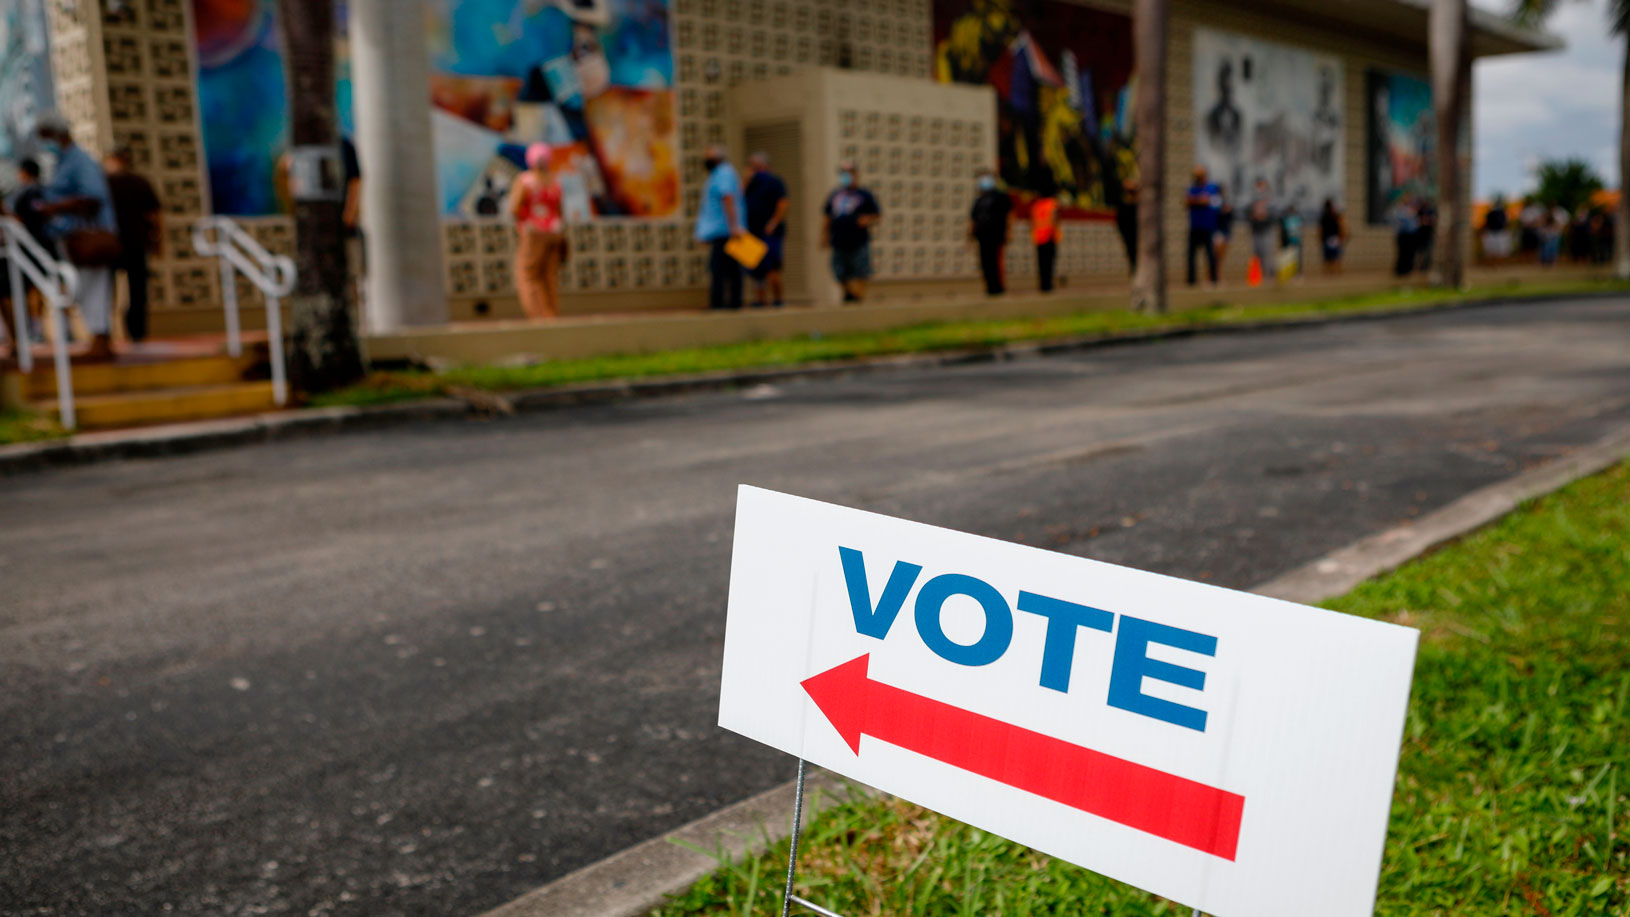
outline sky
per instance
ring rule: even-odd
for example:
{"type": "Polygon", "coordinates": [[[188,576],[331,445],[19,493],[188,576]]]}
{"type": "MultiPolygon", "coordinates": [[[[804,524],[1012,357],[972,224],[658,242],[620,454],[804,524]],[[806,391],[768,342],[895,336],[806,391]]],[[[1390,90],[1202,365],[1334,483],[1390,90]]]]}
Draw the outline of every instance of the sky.
{"type": "MultiPolygon", "coordinates": [[[[1609,186],[1617,186],[1620,81],[1625,39],[1608,34],[1607,0],[1562,0],[1545,28],[1567,42],[1563,52],[1496,57],[1477,62],[1474,75],[1475,191],[1481,199],[1496,193],[1518,194],[1531,188],[1533,167],[1541,160],[1576,156],[1590,161],[1609,186]]],[[[1496,13],[1509,9],[1506,3],[1477,0],[1476,5],[1496,13]]]]}

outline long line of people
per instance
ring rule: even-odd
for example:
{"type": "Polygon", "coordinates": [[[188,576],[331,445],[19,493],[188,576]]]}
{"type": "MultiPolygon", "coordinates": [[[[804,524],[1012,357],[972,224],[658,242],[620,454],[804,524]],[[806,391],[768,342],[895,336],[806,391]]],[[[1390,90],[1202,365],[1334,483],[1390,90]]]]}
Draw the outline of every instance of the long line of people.
{"type": "MultiPolygon", "coordinates": [[[[112,332],[116,272],[126,274],[128,291],[123,318],[128,339],[141,342],[148,334],[148,258],[161,252],[160,201],[150,182],[134,172],[131,152],[123,148],[112,151],[99,164],[73,137],[67,120],[51,112],[36,119],[36,133],[42,149],[53,161],[48,177],[37,160],[25,159],[13,164],[18,184],[0,199],[0,214],[15,216],[41,248],[75,265],[79,278],[77,307],[90,337],[87,348],[75,358],[82,361],[103,361],[113,359],[112,332]]],[[[14,347],[43,341],[42,302],[37,290],[10,290],[10,270],[0,270],[0,314],[14,347]],[[9,299],[15,295],[25,295],[28,327],[17,328],[9,299]]]]}
{"type": "Polygon", "coordinates": [[[1560,206],[1549,206],[1537,200],[1529,200],[1515,207],[1498,195],[1492,201],[1479,229],[1478,243],[1485,258],[1496,263],[1517,259],[1532,260],[1546,266],[1558,263],[1565,254],[1569,261],[1578,264],[1607,264],[1613,259],[1617,229],[1614,217],[1607,207],[1588,203],[1579,205],[1572,213],[1560,206]]]}

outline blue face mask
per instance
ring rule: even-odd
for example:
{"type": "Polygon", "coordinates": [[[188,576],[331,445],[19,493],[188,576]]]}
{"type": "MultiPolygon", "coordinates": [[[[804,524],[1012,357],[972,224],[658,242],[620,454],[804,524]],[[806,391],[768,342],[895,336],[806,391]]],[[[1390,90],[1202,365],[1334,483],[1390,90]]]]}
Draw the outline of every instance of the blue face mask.
{"type": "Polygon", "coordinates": [[[44,150],[55,156],[60,156],[62,149],[61,144],[55,140],[43,140],[41,144],[44,150]]]}
{"type": "Polygon", "coordinates": [[[981,190],[985,191],[994,190],[996,186],[996,180],[991,176],[980,176],[977,181],[977,187],[981,190]]]}
{"type": "Polygon", "coordinates": [[[853,185],[854,177],[852,173],[846,171],[839,174],[839,184],[843,187],[849,187],[853,185]]]}

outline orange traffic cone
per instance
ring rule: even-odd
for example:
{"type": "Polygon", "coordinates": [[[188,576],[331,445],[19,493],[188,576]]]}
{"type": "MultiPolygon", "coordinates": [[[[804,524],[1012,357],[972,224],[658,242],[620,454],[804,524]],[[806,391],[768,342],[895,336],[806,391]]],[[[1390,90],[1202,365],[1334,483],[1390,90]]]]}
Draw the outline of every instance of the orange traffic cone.
{"type": "Polygon", "coordinates": [[[1263,267],[1259,257],[1252,256],[1249,262],[1247,274],[1247,282],[1250,287],[1256,287],[1260,286],[1263,280],[1263,267]]]}

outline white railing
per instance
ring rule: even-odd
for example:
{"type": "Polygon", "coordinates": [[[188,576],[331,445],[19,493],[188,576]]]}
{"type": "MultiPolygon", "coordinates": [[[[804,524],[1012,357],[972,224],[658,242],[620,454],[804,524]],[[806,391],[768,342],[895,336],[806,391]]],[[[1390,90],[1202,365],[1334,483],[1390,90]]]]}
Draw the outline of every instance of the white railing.
{"type": "Polygon", "coordinates": [[[219,258],[229,354],[235,357],[242,354],[235,273],[241,274],[262,292],[266,308],[266,320],[275,402],[280,406],[287,402],[287,387],[281,327],[280,299],[292,292],[296,279],[295,265],[289,257],[269,253],[251,236],[229,218],[220,215],[200,218],[192,227],[193,247],[199,256],[219,258]]]}
{"type": "Polygon", "coordinates": [[[20,222],[11,216],[0,219],[0,256],[7,262],[14,315],[15,338],[12,343],[21,370],[26,374],[33,371],[33,359],[27,300],[27,284],[40,291],[48,311],[42,318],[51,324],[60,424],[71,431],[76,426],[66,311],[73,303],[78,290],[79,277],[74,267],[65,261],[58,261],[37,242],[20,222]]]}

